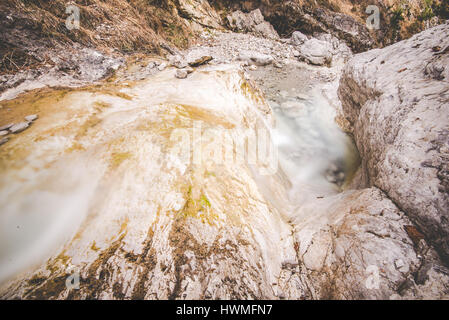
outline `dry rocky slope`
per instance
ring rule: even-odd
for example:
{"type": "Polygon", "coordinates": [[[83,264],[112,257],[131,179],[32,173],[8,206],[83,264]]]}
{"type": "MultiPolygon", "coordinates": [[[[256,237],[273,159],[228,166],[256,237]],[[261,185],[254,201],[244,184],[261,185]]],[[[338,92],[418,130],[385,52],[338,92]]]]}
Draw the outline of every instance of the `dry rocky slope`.
{"type": "Polygon", "coordinates": [[[179,48],[185,48],[195,43],[199,35],[205,30],[222,30],[226,28],[239,29],[227,18],[240,9],[244,14],[259,8],[267,21],[256,26],[255,32],[278,34],[282,37],[290,37],[293,32],[298,30],[310,36],[315,34],[329,33],[346,42],[354,52],[361,52],[374,47],[387,45],[447,19],[449,10],[447,1],[436,0],[431,2],[390,0],[386,1],[368,1],[340,0],[310,1],[298,0],[290,1],[256,0],[239,1],[229,0],[149,0],[112,1],[86,0],[73,2],[80,8],[80,29],[69,30],[65,27],[67,2],[62,0],[49,1],[39,0],[7,0],[0,2],[0,56],[0,93],[38,78],[42,86],[78,86],[111,76],[124,62],[124,58],[137,53],[163,55],[176,53],[179,48]],[[381,17],[380,30],[369,30],[366,26],[366,7],[373,4],[379,6],[381,17]]]}

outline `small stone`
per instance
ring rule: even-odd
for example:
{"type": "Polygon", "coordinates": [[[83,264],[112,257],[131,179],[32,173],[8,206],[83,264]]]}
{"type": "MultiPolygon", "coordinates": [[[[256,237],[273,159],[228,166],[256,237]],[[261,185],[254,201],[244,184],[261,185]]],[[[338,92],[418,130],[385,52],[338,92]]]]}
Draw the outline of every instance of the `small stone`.
{"type": "Polygon", "coordinates": [[[34,114],[35,115],[29,115],[25,117],[25,120],[29,122],[31,122],[37,119],[38,117],[38,116],[34,114]]]}
{"type": "Polygon", "coordinates": [[[191,67],[197,67],[201,65],[205,64],[214,59],[210,56],[203,56],[195,60],[188,63],[191,67]]]}
{"type": "Polygon", "coordinates": [[[27,122],[22,122],[14,125],[9,129],[11,133],[15,133],[13,134],[19,133],[23,131],[29,127],[29,123],[27,122]]]}
{"type": "Polygon", "coordinates": [[[249,68],[249,70],[254,71],[256,71],[257,70],[257,66],[253,65],[252,64],[249,68]]]}
{"type": "Polygon", "coordinates": [[[0,145],[2,145],[9,141],[9,138],[7,137],[3,137],[5,138],[1,138],[0,141],[0,145]]]}
{"type": "Polygon", "coordinates": [[[409,271],[409,266],[401,259],[396,259],[394,263],[397,270],[403,273],[405,273],[409,271]]]}
{"type": "Polygon", "coordinates": [[[170,65],[171,65],[179,69],[182,69],[188,66],[187,62],[184,59],[184,58],[178,55],[174,56],[170,59],[170,65]]]}
{"type": "Polygon", "coordinates": [[[162,71],[166,69],[167,65],[164,61],[163,63],[162,63],[156,68],[160,71],[162,71]]]}
{"type": "Polygon", "coordinates": [[[274,63],[274,67],[277,68],[281,69],[282,67],[283,69],[283,66],[280,62],[276,61],[274,63]]]}
{"type": "Polygon", "coordinates": [[[404,267],[404,263],[402,259],[398,259],[393,263],[395,263],[395,267],[398,269],[402,267],[403,265],[404,267]]]}
{"type": "Polygon", "coordinates": [[[282,268],[285,269],[290,268],[294,268],[298,266],[299,265],[297,261],[295,260],[286,260],[282,262],[282,268]]]}
{"type": "Polygon", "coordinates": [[[184,69],[180,69],[179,71],[178,69],[175,75],[176,78],[181,79],[186,79],[189,73],[184,69]]]}
{"type": "Polygon", "coordinates": [[[7,130],[11,128],[14,124],[15,123],[10,123],[6,125],[0,127],[0,131],[7,130]]]}
{"type": "Polygon", "coordinates": [[[3,130],[1,131],[0,132],[0,136],[4,136],[8,134],[9,132],[7,130],[3,130]]]}

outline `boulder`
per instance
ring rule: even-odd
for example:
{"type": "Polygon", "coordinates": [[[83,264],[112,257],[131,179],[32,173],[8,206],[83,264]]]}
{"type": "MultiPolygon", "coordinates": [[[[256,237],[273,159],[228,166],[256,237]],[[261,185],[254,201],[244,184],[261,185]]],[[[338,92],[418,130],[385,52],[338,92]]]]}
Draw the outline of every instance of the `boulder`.
{"type": "Polygon", "coordinates": [[[265,21],[253,27],[253,33],[258,36],[274,40],[279,39],[279,35],[278,34],[273,27],[269,22],[265,21]]]}
{"type": "Polygon", "coordinates": [[[328,42],[312,38],[299,47],[300,58],[314,65],[330,65],[332,61],[332,49],[328,42]]]}
{"type": "Polygon", "coordinates": [[[169,62],[170,66],[177,67],[175,68],[181,69],[187,67],[188,65],[187,61],[180,55],[176,55],[169,58],[169,62]]]}
{"type": "Polygon", "coordinates": [[[256,9],[248,13],[244,13],[238,10],[227,16],[228,25],[235,31],[245,32],[249,32],[259,36],[271,39],[280,39],[278,34],[270,23],[264,20],[264,18],[260,10],[256,9]]]}
{"type": "Polygon", "coordinates": [[[296,46],[300,46],[301,45],[308,40],[308,37],[299,31],[294,31],[292,35],[290,41],[291,44],[296,46]]]}

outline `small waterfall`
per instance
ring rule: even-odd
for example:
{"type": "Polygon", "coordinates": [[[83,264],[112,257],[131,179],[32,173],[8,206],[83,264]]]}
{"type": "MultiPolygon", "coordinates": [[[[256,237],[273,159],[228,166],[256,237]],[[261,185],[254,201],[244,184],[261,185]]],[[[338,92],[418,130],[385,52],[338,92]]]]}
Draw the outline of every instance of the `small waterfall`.
{"type": "Polygon", "coordinates": [[[344,185],[357,169],[359,160],[357,150],[351,138],[340,129],[334,120],[336,113],[333,107],[320,95],[318,90],[312,90],[306,99],[288,100],[279,106],[275,105],[274,112],[276,120],[276,125],[273,131],[273,139],[279,151],[280,167],[292,183],[287,195],[294,210],[310,201],[339,193],[344,185]]]}

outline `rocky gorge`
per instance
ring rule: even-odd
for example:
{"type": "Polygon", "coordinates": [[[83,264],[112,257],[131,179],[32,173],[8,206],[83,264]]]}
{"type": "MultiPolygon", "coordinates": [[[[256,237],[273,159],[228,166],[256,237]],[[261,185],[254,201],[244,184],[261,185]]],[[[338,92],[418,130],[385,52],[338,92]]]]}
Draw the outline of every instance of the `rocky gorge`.
{"type": "MultiPolygon", "coordinates": [[[[151,3],[178,24],[188,22],[181,33],[193,31],[185,47],[172,42],[155,27],[144,34],[159,41],[154,52],[127,55],[113,49],[108,40],[90,47],[75,39],[72,44],[55,43],[66,52],[43,48],[35,39],[35,49],[26,52],[35,59],[46,56],[45,63],[1,75],[0,142],[0,298],[5,299],[447,299],[449,295],[449,203],[448,199],[449,127],[449,23],[442,18],[406,40],[386,41],[382,36],[392,31],[385,27],[375,34],[364,25],[342,0],[337,13],[332,0],[328,6],[307,7],[300,1],[288,1],[279,6],[265,1],[175,1],[172,8],[169,1],[166,7],[151,3]],[[288,8],[299,14],[279,17],[288,8]]],[[[22,11],[4,12],[9,29],[17,31],[16,21],[27,19],[22,11]]],[[[9,35],[3,41],[11,47],[17,45],[9,35]]],[[[88,27],[77,32],[96,37],[88,27]]],[[[90,10],[106,10],[83,3],[90,10]]],[[[103,28],[95,34],[104,37],[103,28]]]]}

